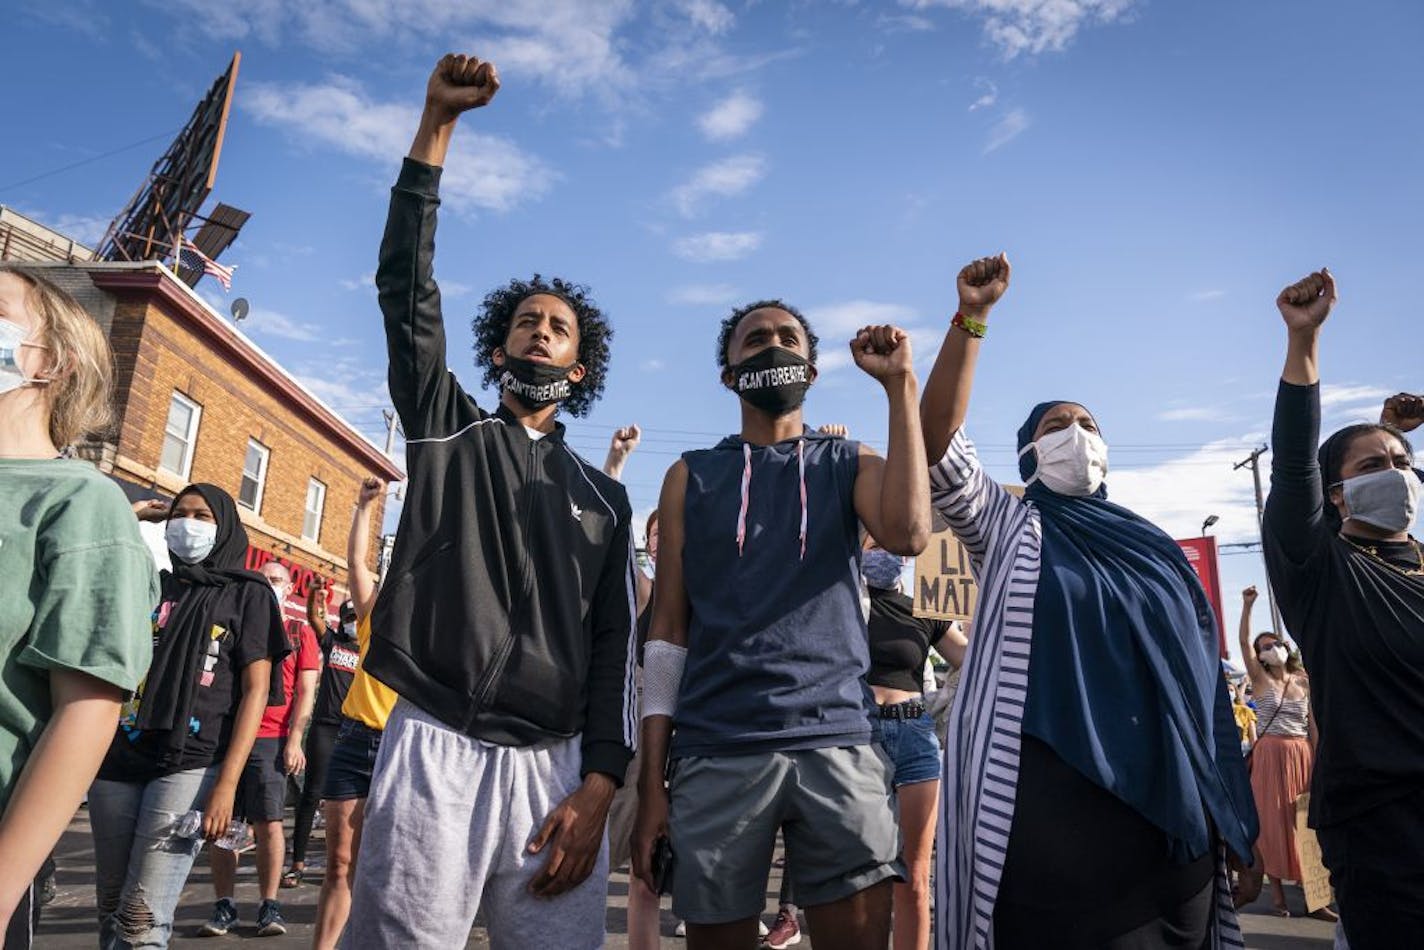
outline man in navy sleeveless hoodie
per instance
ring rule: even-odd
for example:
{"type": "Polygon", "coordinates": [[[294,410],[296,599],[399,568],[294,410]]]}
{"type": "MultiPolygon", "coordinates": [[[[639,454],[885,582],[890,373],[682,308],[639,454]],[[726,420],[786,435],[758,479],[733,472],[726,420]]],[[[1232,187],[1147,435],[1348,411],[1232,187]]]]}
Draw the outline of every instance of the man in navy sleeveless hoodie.
{"type": "Polygon", "coordinates": [[[894,554],[915,555],[927,544],[931,520],[910,342],[905,332],[890,326],[865,327],[849,345],[856,365],[883,386],[889,401],[889,443],[885,459],[859,443],[813,432],[803,424],[802,401],[816,377],[817,338],[798,311],[776,299],[742,307],[724,321],[717,348],[723,383],[741,399],[741,432],[710,449],[686,453],[665,478],[659,506],[661,549],[657,595],[644,662],[643,759],[634,842],[635,870],[651,887],[668,884],[663,839],[671,845],[673,910],[686,921],[690,949],[753,946],[777,830],[785,836],[789,874],[818,948],[885,946],[890,935],[891,883],[902,874],[887,765],[871,738],[867,633],[859,598],[860,525],[894,554]],[[664,768],[671,759],[669,787],[664,789],[664,768]]]}

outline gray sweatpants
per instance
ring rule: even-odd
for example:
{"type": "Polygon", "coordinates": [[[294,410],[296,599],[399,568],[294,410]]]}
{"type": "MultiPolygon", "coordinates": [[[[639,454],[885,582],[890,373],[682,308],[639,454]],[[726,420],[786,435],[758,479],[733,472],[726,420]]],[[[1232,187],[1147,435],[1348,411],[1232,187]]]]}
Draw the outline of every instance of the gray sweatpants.
{"type": "Polygon", "coordinates": [[[549,813],[580,784],[580,737],[529,747],[500,747],[458,733],[402,698],[393,710],[383,736],[368,797],[350,915],[342,946],[354,950],[385,948],[446,950],[465,946],[477,911],[483,908],[493,950],[539,947],[590,950],[603,945],[608,870],[606,836],[594,872],[577,888],[551,900],[528,893],[527,882],[544,867],[549,851],[531,856],[526,849],[549,813]]]}

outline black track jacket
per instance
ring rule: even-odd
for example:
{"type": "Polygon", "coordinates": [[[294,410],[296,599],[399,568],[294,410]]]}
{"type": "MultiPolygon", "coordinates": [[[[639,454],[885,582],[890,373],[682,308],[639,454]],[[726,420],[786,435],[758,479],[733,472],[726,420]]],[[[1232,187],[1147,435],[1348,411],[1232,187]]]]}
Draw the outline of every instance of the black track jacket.
{"type": "Polygon", "coordinates": [[[393,193],[376,279],[388,339],[390,393],[406,434],[409,485],[389,571],[373,610],[371,646],[363,668],[410,701],[464,734],[506,746],[525,746],[582,733],[582,774],[601,772],[621,783],[637,737],[633,677],[635,617],[630,507],[624,487],[578,456],[565,442],[563,426],[535,441],[503,405],[492,415],[478,408],[446,366],[446,342],[433,262],[440,169],[407,158],[393,193]]]}

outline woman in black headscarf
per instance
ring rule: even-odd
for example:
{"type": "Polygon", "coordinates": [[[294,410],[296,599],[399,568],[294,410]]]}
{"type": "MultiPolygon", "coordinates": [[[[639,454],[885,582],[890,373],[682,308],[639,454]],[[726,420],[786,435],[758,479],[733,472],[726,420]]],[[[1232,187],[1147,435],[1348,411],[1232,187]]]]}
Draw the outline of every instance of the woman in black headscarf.
{"type": "Polygon", "coordinates": [[[967,549],[980,590],[973,632],[950,717],[937,859],[937,945],[943,948],[1211,948],[1242,945],[1225,873],[1225,849],[1249,856],[1257,821],[1230,704],[1220,673],[1215,619],[1198,580],[1177,543],[1144,518],[1107,500],[1107,448],[1094,415],[1078,403],[1054,400],[1037,405],[1017,435],[1024,494],[1019,498],[988,478],[962,429],[989,309],[1009,286],[1009,262],[1002,257],[977,260],[959,274],[960,307],[924,390],[921,413],[931,468],[931,501],[967,549]]]}
{"type": "Polygon", "coordinates": [[[1310,678],[1311,706],[1319,731],[1309,812],[1330,872],[1345,932],[1353,950],[1416,946],[1424,933],[1424,550],[1411,534],[1421,489],[1411,447],[1400,428],[1418,426],[1418,416],[1387,411],[1400,426],[1386,422],[1346,426],[1316,448],[1320,426],[1318,343],[1320,330],[1336,300],[1335,278],[1324,269],[1283,290],[1276,301],[1288,329],[1288,352],[1275,406],[1271,491],[1265,507],[1263,536],[1268,570],[1283,618],[1301,650],[1310,678]]]}
{"type": "Polygon", "coordinates": [[[271,695],[274,665],[289,651],[273,590],[262,575],[242,569],[248,542],[232,498],[217,486],[196,483],[181,491],[170,509],[158,502],[135,506],[145,520],[163,520],[173,570],[162,574],[162,593],[153,617],[154,655],[149,671],[134,700],[126,705],[109,752],[88,798],[96,856],[96,884],[101,948],[166,947],[171,934],[174,909],[202,841],[218,839],[227,831],[239,778],[271,695]],[[194,825],[193,812],[201,812],[201,823],[194,825]]]}

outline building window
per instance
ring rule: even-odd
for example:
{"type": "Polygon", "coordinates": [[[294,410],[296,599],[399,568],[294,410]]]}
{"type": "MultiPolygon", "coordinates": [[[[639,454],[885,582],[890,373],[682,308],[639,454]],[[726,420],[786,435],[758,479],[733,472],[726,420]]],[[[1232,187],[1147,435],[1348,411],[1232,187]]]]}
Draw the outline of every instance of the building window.
{"type": "Polygon", "coordinates": [[[320,531],[326,491],[326,485],[314,478],[310,478],[308,486],[305,508],[302,535],[304,539],[315,542],[319,541],[320,531]]]}
{"type": "Polygon", "coordinates": [[[269,461],[270,451],[256,440],[250,438],[247,446],[237,502],[255,512],[260,512],[269,461]]]}
{"type": "Polygon", "coordinates": [[[176,391],[172,394],[166,424],[159,466],[185,480],[190,477],[194,446],[202,410],[201,406],[176,391]]]}

